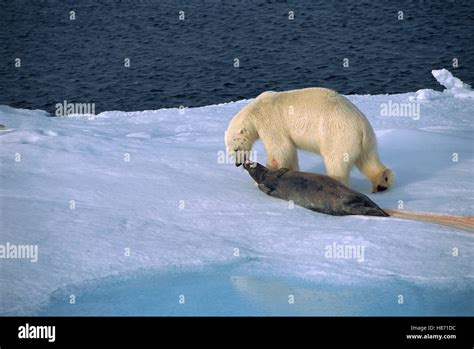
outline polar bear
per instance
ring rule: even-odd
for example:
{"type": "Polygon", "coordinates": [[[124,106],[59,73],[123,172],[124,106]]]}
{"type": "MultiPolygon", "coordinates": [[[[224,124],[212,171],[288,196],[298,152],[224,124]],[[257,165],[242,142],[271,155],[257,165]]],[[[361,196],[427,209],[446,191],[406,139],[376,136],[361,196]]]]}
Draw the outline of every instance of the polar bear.
{"type": "Polygon", "coordinates": [[[320,154],[323,158],[327,174],[342,183],[348,185],[350,171],[354,164],[372,182],[372,192],[383,191],[391,187],[393,179],[393,172],[379,161],[374,131],[363,113],[345,97],[332,90],[325,88],[307,88],[282,92],[265,92],[261,94],[236,114],[231,121],[225,134],[226,149],[233,157],[237,167],[248,158],[255,140],[261,139],[267,156],[267,167],[275,169],[280,168],[299,169],[297,148],[320,154]]]}

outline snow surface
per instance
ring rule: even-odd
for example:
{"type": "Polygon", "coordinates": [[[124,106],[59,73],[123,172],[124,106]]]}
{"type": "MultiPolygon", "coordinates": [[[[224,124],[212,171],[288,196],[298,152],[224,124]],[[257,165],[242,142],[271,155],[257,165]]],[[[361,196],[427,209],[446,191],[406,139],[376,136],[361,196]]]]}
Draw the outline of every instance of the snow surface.
{"type": "MultiPolygon", "coordinates": [[[[176,109],[136,112],[106,111],[94,117],[47,117],[47,112],[0,107],[0,122],[15,131],[0,133],[1,184],[0,189],[1,243],[39,244],[38,263],[15,259],[0,259],[0,314],[30,314],[47,313],[75,313],[68,305],[70,288],[90,290],[90,282],[114,277],[129,281],[129,296],[121,299],[107,281],[90,300],[89,314],[113,313],[113,306],[102,310],[100,302],[116,304],[133,300],[141,288],[163,290],[181,284],[179,292],[192,292],[193,287],[218,296],[221,289],[239,289],[240,304],[261,304],[250,308],[249,313],[260,313],[261,307],[273,307],[275,295],[293,293],[308,304],[320,304],[319,314],[381,314],[405,313],[397,303],[398,295],[406,294],[405,301],[432,314],[444,313],[446,308],[473,315],[474,275],[474,234],[431,224],[391,218],[349,217],[331,217],[297,207],[290,210],[286,202],[266,196],[258,190],[246,172],[230,163],[221,163],[218,153],[224,151],[224,132],[232,116],[250,101],[230,103],[183,110],[176,109]],[[364,246],[365,260],[325,258],[325,247],[334,243],[364,246]],[[134,282],[138,276],[151,271],[172,275],[195,270],[205,273],[187,279],[159,278],[144,282],[134,282]],[[368,303],[375,294],[382,295],[393,311],[374,303],[371,308],[356,306],[364,294],[368,303]],[[227,287],[213,281],[211,270],[220,266],[229,270],[227,287]],[[291,288],[291,279],[305,284],[304,288],[291,288]],[[60,303],[69,310],[47,307],[52,302],[60,303]],[[444,306],[437,307],[437,300],[444,297],[444,306]],[[14,161],[20,153],[21,161],[14,161]]],[[[394,188],[389,192],[369,194],[370,184],[358,171],[353,171],[350,186],[368,195],[383,208],[396,208],[402,201],[404,209],[468,215],[474,214],[473,177],[473,133],[474,99],[451,96],[421,102],[419,118],[407,116],[380,116],[381,104],[414,103],[416,92],[394,95],[348,96],[368,117],[377,134],[381,159],[397,173],[394,188]]],[[[320,156],[302,152],[299,159],[303,171],[325,172],[320,156]]],[[[160,308],[149,303],[142,307],[137,304],[125,313],[143,314],[160,308]]],[[[221,313],[239,313],[237,305],[221,304],[221,313]]],[[[263,146],[257,143],[257,161],[265,162],[263,146]]],[[[193,313],[206,313],[206,304],[201,304],[193,313]]],[[[288,306],[288,298],[277,298],[288,306]]],[[[172,307],[167,313],[181,313],[172,307]]]]}

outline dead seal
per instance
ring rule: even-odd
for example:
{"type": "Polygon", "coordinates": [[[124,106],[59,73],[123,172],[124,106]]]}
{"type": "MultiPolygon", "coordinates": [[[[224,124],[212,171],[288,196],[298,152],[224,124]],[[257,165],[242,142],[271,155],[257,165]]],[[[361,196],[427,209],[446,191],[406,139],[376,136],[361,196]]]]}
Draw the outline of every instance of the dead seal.
{"type": "Polygon", "coordinates": [[[333,178],[324,175],[283,169],[271,170],[259,164],[246,160],[244,166],[261,190],[270,196],[293,202],[298,205],[318,212],[336,216],[353,215],[360,215],[399,218],[432,223],[469,232],[474,232],[474,216],[462,216],[425,212],[410,212],[394,209],[382,209],[366,196],[347,187],[333,178]]]}
{"type": "Polygon", "coordinates": [[[272,170],[258,163],[246,161],[244,167],[257,184],[260,190],[273,197],[293,202],[298,205],[314,211],[336,216],[353,215],[359,215],[388,217],[389,215],[366,196],[347,187],[338,181],[328,176],[314,173],[309,173],[284,169],[272,170]]]}

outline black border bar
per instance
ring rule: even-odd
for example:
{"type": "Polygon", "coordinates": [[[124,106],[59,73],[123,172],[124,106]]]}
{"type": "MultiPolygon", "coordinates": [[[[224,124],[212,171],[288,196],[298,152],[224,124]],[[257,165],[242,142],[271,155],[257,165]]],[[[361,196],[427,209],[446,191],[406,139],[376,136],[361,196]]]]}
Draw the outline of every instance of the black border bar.
{"type": "Polygon", "coordinates": [[[268,342],[277,341],[281,343],[313,343],[317,346],[360,345],[372,344],[414,348],[426,347],[433,348],[474,348],[473,317],[467,317],[249,317],[0,317],[0,349],[22,347],[62,347],[80,344],[91,345],[102,343],[166,345],[165,343],[177,343],[216,342],[226,346],[238,342],[253,343],[259,339],[268,342]],[[50,342],[46,339],[18,339],[20,326],[55,326],[55,342],[50,342]],[[409,339],[406,335],[429,335],[425,338],[409,339]],[[434,335],[449,336],[455,335],[455,339],[448,338],[434,339],[434,335]]]}

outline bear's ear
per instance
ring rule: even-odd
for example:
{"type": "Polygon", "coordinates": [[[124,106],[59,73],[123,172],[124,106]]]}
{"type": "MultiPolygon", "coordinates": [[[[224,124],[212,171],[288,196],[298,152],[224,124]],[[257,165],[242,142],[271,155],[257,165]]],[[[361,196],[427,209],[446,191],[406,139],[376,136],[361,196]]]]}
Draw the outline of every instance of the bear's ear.
{"type": "Polygon", "coordinates": [[[286,168],[282,168],[275,171],[276,178],[277,177],[278,178],[282,176],[284,174],[290,170],[286,168]]]}

